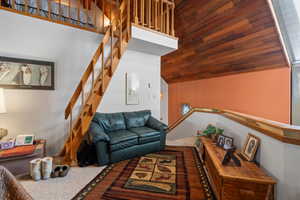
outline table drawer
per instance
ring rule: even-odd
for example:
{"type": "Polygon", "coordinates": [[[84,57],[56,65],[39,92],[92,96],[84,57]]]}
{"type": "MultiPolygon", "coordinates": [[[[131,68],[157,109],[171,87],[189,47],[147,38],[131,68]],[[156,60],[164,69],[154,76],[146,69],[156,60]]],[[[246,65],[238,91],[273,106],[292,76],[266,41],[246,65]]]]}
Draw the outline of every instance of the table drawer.
{"type": "Polygon", "coordinates": [[[263,200],[268,199],[267,197],[268,189],[269,185],[265,184],[261,184],[244,180],[225,179],[223,183],[222,198],[223,196],[222,200],[241,200],[239,199],[246,200],[263,200]]]}

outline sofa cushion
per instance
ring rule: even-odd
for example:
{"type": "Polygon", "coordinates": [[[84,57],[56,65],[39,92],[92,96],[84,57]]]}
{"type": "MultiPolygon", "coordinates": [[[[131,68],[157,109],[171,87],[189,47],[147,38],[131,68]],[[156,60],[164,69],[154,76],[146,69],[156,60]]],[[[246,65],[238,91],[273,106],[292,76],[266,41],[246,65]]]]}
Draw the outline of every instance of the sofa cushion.
{"type": "Polygon", "coordinates": [[[144,111],[131,112],[127,112],[123,113],[124,115],[125,120],[127,128],[128,129],[130,128],[141,127],[145,126],[146,123],[151,115],[151,114],[150,110],[142,110],[144,111]]]}
{"type": "Polygon", "coordinates": [[[143,126],[145,127],[130,128],[129,131],[136,133],[139,137],[139,144],[143,144],[155,141],[159,141],[161,133],[159,131],[143,126]]]}
{"type": "Polygon", "coordinates": [[[109,132],[126,129],[126,126],[124,117],[122,113],[96,113],[94,117],[93,121],[98,123],[103,128],[105,132],[109,132]]]}
{"type": "Polygon", "coordinates": [[[127,130],[120,130],[116,131],[110,132],[107,134],[110,138],[110,147],[111,151],[114,151],[126,148],[138,144],[138,135],[134,133],[127,130]]]}

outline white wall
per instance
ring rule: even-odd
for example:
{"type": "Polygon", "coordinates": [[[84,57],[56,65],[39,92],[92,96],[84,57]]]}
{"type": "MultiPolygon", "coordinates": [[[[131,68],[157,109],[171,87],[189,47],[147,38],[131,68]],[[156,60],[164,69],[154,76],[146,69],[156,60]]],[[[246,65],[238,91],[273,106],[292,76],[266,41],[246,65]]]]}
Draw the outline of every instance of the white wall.
{"type": "Polygon", "coordinates": [[[103,36],[97,34],[57,24],[0,10],[0,25],[1,29],[0,34],[0,55],[4,56],[31,59],[51,61],[55,62],[55,91],[23,90],[5,90],[5,95],[8,113],[0,116],[0,127],[8,128],[9,136],[14,136],[20,134],[34,134],[39,138],[46,138],[48,143],[47,146],[50,153],[59,152],[61,146],[64,142],[67,126],[64,119],[64,111],[69,99],[72,94],[85,67],[90,62],[91,56],[96,49],[103,36]]]}
{"type": "Polygon", "coordinates": [[[194,136],[196,135],[197,130],[204,130],[209,123],[225,129],[224,134],[229,136],[234,137],[234,143],[238,149],[241,149],[245,141],[248,134],[249,133],[256,135],[261,139],[261,144],[256,156],[256,159],[266,171],[277,180],[276,192],[277,200],[299,200],[300,196],[300,173],[298,172],[300,168],[300,162],[298,158],[300,154],[300,147],[295,145],[286,144],[279,141],[238,123],[222,116],[216,114],[206,113],[194,113],[169,133],[167,137],[168,140],[176,140],[182,138],[194,136]]]}
{"type": "Polygon", "coordinates": [[[200,130],[204,130],[207,126],[209,124],[216,125],[217,121],[217,115],[208,113],[195,112],[197,113],[194,113],[186,119],[168,134],[167,137],[168,140],[174,140],[181,139],[187,137],[196,136],[197,131],[200,130]]]}
{"type": "Polygon", "coordinates": [[[159,120],[160,114],[160,97],[159,99],[160,91],[160,57],[158,56],[135,51],[127,50],[123,56],[117,69],[108,88],[100,105],[99,110],[101,112],[112,112],[133,111],[147,109],[151,109],[154,116],[159,120]],[[139,80],[140,84],[139,91],[140,95],[139,100],[139,105],[126,105],[126,85],[125,74],[128,73],[135,73],[139,80]]]}
{"type": "Polygon", "coordinates": [[[166,81],[162,78],[161,79],[161,93],[162,97],[161,95],[160,110],[161,108],[160,120],[164,123],[168,125],[168,85],[166,81]]]}
{"type": "MultiPolygon", "coordinates": [[[[55,62],[55,91],[25,90],[5,90],[5,96],[7,104],[8,113],[0,116],[0,127],[9,129],[9,136],[14,136],[20,134],[34,134],[39,138],[43,138],[47,139],[47,145],[48,153],[53,154],[59,152],[67,136],[68,128],[68,121],[64,121],[64,110],[79,81],[81,76],[102,38],[101,35],[37,19],[16,14],[6,11],[0,10],[0,56],[4,56],[51,61],[55,62]]],[[[160,114],[160,102],[159,98],[160,90],[160,58],[161,57],[129,50],[124,55],[108,89],[99,110],[105,112],[110,112],[129,111],[143,109],[151,109],[155,117],[159,118],[160,114]],[[141,85],[140,89],[142,95],[140,105],[133,106],[125,104],[125,72],[134,72],[140,77],[141,85]]]]}

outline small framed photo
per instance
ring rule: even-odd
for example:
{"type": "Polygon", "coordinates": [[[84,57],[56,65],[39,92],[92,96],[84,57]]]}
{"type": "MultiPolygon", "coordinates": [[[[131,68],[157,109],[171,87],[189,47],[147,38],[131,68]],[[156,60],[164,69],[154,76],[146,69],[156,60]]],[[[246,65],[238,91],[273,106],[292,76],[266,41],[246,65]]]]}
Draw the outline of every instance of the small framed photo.
{"type": "Polygon", "coordinates": [[[15,146],[17,146],[32,145],[34,141],[34,135],[19,135],[16,137],[15,146]]]}
{"type": "Polygon", "coordinates": [[[255,155],[260,144],[260,139],[256,136],[249,133],[247,137],[246,141],[243,147],[243,149],[241,153],[244,158],[248,161],[253,161],[255,157],[255,155]]]}
{"type": "Polygon", "coordinates": [[[217,146],[224,148],[222,147],[224,146],[226,137],[223,135],[219,135],[217,141],[217,146]]]}
{"type": "Polygon", "coordinates": [[[233,143],[234,139],[231,137],[230,137],[223,135],[219,135],[218,138],[217,142],[217,146],[221,147],[225,149],[229,149],[233,148],[233,143]]]}
{"type": "Polygon", "coordinates": [[[232,149],[234,145],[233,146],[234,139],[231,137],[226,136],[225,139],[224,145],[223,148],[226,149],[232,149]]]}

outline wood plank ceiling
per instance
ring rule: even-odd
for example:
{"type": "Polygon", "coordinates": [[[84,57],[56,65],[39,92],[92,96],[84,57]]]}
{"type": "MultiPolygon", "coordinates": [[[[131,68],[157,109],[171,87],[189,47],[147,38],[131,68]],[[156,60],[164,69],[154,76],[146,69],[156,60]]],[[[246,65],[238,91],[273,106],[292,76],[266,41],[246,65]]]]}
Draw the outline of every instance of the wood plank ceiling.
{"type": "Polygon", "coordinates": [[[168,83],[188,81],[221,76],[237,73],[275,68],[288,66],[286,58],[278,35],[273,17],[270,9],[267,0],[176,0],[175,21],[176,36],[179,37],[179,49],[167,55],[162,58],[162,76],[168,83]]]}

